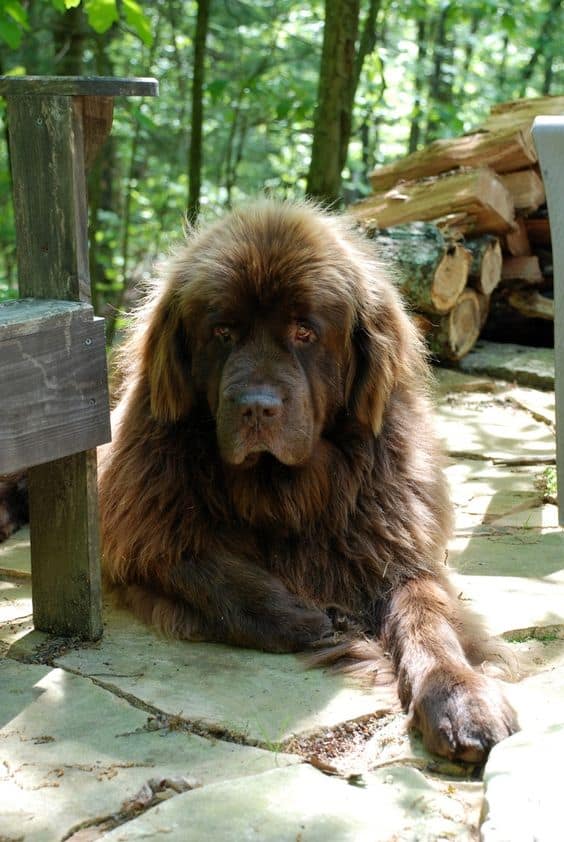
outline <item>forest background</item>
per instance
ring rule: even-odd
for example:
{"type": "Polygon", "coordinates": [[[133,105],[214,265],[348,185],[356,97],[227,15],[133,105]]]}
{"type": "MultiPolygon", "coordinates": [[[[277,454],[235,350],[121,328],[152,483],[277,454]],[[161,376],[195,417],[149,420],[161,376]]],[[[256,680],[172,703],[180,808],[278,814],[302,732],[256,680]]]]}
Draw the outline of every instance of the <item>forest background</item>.
{"type": "MultiPolygon", "coordinates": [[[[107,316],[110,340],[120,312],[129,305],[131,289],[152,272],[153,261],[181,238],[184,218],[212,218],[228,207],[265,192],[280,198],[312,195],[338,207],[370,193],[368,174],[374,168],[441,138],[458,135],[479,125],[494,103],[522,97],[564,93],[564,19],[561,0],[467,0],[453,3],[446,0],[320,0],[309,3],[273,0],[0,0],[0,74],[154,76],[161,84],[158,99],[120,99],[115,110],[113,131],[89,176],[90,262],[95,311],[107,316]]],[[[5,104],[0,102],[0,174],[0,299],[17,296],[17,275],[5,104]]]]}

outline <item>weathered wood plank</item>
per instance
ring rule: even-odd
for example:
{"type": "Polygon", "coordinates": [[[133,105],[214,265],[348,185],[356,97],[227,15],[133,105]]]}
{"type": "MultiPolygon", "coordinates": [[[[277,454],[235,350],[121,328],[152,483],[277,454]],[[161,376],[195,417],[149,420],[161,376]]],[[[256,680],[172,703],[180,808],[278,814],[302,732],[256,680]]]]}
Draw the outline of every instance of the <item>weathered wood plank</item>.
{"type": "Polygon", "coordinates": [[[0,473],[9,473],[95,447],[110,440],[109,407],[103,319],[93,319],[91,306],[65,302],[41,302],[25,301],[0,304],[0,392],[2,399],[0,410],[0,473]]]}
{"type": "Polygon", "coordinates": [[[151,77],[130,78],[121,77],[29,76],[5,76],[0,78],[0,94],[7,97],[22,96],[81,96],[85,95],[102,96],[158,96],[158,81],[151,77]]]}
{"type": "Polygon", "coordinates": [[[50,95],[42,97],[28,95],[9,98],[8,108],[14,203],[17,224],[16,231],[19,289],[21,297],[55,298],[87,301],[91,298],[87,248],[87,210],[81,102],[68,97],[50,95]]]}
{"type": "Polygon", "coordinates": [[[91,169],[99,150],[110,133],[112,124],[114,101],[112,97],[80,96],[82,110],[85,166],[87,171],[91,169]]]}
{"type": "Polygon", "coordinates": [[[29,472],[29,478],[33,616],[36,628],[55,634],[76,636],[87,639],[98,639],[102,634],[101,598],[99,551],[98,510],[93,500],[91,490],[97,486],[96,454],[93,450],[86,453],[79,453],[35,468],[29,472]]]}
{"type": "MultiPolygon", "coordinates": [[[[31,86],[25,93],[14,95],[15,90],[26,91],[25,86],[8,85],[8,106],[20,292],[21,296],[90,301],[90,280],[88,264],[87,208],[82,96],[89,92],[84,89],[68,90],[73,96],[50,93],[28,80],[31,86]]],[[[102,632],[98,539],[98,507],[94,450],[88,450],[31,468],[28,473],[30,492],[30,520],[32,527],[33,608],[35,627],[49,632],[95,638],[102,632]]],[[[108,87],[91,91],[99,96],[110,92],[108,87]]],[[[101,329],[92,325],[101,344],[101,329]]]]}

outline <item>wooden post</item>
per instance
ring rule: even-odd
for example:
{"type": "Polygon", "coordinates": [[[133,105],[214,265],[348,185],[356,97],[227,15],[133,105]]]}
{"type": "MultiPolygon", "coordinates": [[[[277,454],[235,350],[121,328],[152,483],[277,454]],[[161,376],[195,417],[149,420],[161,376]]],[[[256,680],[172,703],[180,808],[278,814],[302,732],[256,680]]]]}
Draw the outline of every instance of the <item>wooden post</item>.
{"type": "Polygon", "coordinates": [[[555,347],[556,442],[559,523],[564,527],[564,117],[536,117],[533,127],[533,138],[537,148],[546,195],[552,239],[554,274],[554,323],[555,347]]]}
{"type": "MultiPolygon", "coordinates": [[[[86,162],[90,164],[111,127],[113,97],[120,95],[157,95],[156,80],[70,77],[5,77],[0,79],[0,95],[7,97],[10,151],[13,184],[20,297],[89,302],[91,297],[88,261],[86,162]]],[[[47,632],[97,640],[102,634],[98,517],[95,449],[68,455],[29,470],[33,614],[36,628],[47,632]]]]}

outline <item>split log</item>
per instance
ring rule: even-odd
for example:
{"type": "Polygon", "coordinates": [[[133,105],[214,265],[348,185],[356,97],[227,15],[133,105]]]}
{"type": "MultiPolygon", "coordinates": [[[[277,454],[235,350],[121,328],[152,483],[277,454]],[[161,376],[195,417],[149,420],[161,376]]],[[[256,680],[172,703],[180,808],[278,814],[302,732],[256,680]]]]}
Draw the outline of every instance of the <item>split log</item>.
{"type": "Polygon", "coordinates": [[[530,131],[524,131],[511,127],[498,131],[480,132],[450,139],[443,139],[435,141],[426,147],[391,164],[376,168],[369,177],[373,190],[379,192],[389,189],[402,181],[409,181],[439,175],[453,169],[468,167],[489,167],[500,173],[510,172],[529,167],[538,160],[530,131]]]}
{"type": "Polygon", "coordinates": [[[536,116],[545,115],[560,115],[564,113],[564,96],[546,96],[542,97],[521,99],[497,104],[491,108],[490,115],[479,129],[485,131],[501,131],[519,127],[531,127],[536,116]]]}
{"type": "Polygon", "coordinates": [[[384,263],[393,267],[392,275],[410,305],[416,310],[428,313],[447,313],[455,304],[467,281],[471,257],[462,245],[446,238],[439,228],[429,223],[418,222],[374,232],[374,239],[379,257],[384,263]]]}
{"type": "Polygon", "coordinates": [[[531,243],[538,245],[551,246],[551,232],[548,217],[539,217],[537,218],[526,218],[525,223],[526,229],[531,243]]]}
{"type": "Polygon", "coordinates": [[[537,210],[545,201],[545,192],[543,183],[541,178],[534,169],[527,169],[499,175],[501,181],[512,196],[513,202],[516,209],[527,213],[531,213],[537,210]]]}
{"type": "Polygon", "coordinates": [[[439,360],[445,360],[456,361],[465,356],[475,344],[480,334],[481,322],[480,301],[477,293],[471,289],[466,289],[461,295],[453,309],[446,315],[435,321],[431,329],[427,332],[426,339],[432,354],[439,360]]]}
{"type": "Polygon", "coordinates": [[[476,290],[478,300],[480,316],[480,331],[483,329],[488,319],[490,308],[491,296],[483,293],[476,290]]]}
{"type": "Polygon", "coordinates": [[[517,257],[532,255],[532,250],[525,221],[521,216],[515,220],[515,227],[505,235],[504,245],[507,252],[511,255],[517,257]]]}
{"type": "Polygon", "coordinates": [[[475,235],[486,233],[505,233],[512,228],[514,220],[514,207],[509,193],[494,173],[489,168],[479,168],[474,170],[464,171],[414,183],[404,184],[396,190],[372,195],[350,207],[349,212],[354,218],[365,223],[370,227],[386,228],[414,221],[430,221],[455,213],[457,217],[457,227],[475,235]],[[460,214],[466,216],[466,223],[462,226],[460,214]]]}
{"type": "Polygon", "coordinates": [[[503,261],[501,273],[502,280],[508,282],[513,282],[518,281],[530,285],[537,285],[542,283],[544,279],[540,267],[539,261],[536,255],[516,257],[505,257],[503,261]]]}
{"type": "Polygon", "coordinates": [[[502,261],[501,247],[498,239],[490,235],[484,235],[480,238],[465,241],[465,248],[470,252],[472,259],[469,274],[470,283],[481,293],[489,295],[501,281],[502,261]]]}
{"type": "Polygon", "coordinates": [[[514,343],[531,346],[553,347],[554,339],[553,321],[541,318],[531,318],[524,315],[510,303],[509,297],[517,292],[530,292],[535,290],[521,290],[500,286],[493,292],[490,303],[490,310],[487,321],[480,334],[481,338],[497,342],[505,342],[510,341],[514,343]]]}
{"type": "Polygon", "coordinates": [[[537,291],[521,290],[517,290],[510,293],[508,299],[509,305],[527,318],[537,318],[554,321],[554,301],[542,295],[537,291]]]}

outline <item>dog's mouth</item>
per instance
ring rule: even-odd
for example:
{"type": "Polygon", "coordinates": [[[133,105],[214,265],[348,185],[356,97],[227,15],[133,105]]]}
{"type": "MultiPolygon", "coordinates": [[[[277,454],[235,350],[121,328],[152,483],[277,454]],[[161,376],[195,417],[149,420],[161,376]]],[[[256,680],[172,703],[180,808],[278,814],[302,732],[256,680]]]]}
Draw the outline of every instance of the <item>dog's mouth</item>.
{"type": "Polygon", "coordinates": [[[223,460],[231,466],[246,469],[251,469],[262,463],[270,462],[283,464],[288,467],[295,467],[305,463],[310,454],[301,448],[293,448],[286,442],[273,437],[265,438],[257,436],[245,437],[240,436],[229,448],[221,448],[223,460]]]}

